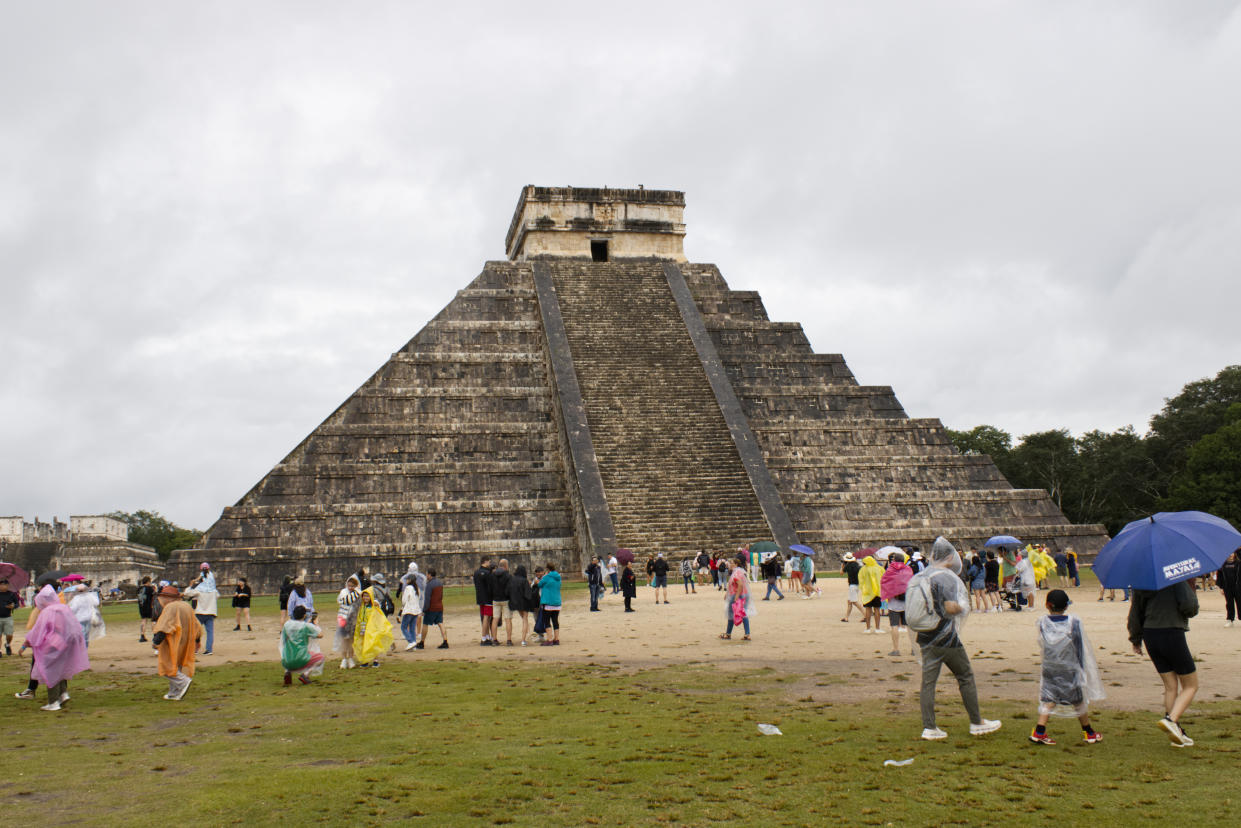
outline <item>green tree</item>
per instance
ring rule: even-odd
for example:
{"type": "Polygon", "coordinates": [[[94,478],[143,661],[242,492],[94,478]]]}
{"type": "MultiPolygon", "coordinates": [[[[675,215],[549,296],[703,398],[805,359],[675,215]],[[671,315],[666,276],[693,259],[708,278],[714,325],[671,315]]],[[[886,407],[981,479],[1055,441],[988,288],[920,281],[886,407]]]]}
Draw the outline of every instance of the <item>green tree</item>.
{"type": "Polygon", "coordinates": [[[1076,522],[1103,523],[1113,535],[1131,520],[1154,511],[1159,497],[1158,470],[1149,455],[1146,443],[1130,426],[1111,433],[1094,430],[1076,439],[1078,472],[1071,502],[1066,511],[1076,522]]]}
{"type": "Polygon", "coordinates": [[[1185,468],[1189,449],[1207,435],[1217,431],[1229,422],[1229,410],[1232,405],[1241,402],[1241,364],[1223,368],[1215,377],[1187,383],[1176,397],[1166,399],[1163,409],[1151,418],[1147,440],[1151,457],[1158,469],[1161,490],[1166,492],[1171,480],[1185,468]]]}
{"type": "Polygon", "coordinates": [[[1185,469],[1174,477],[1169,494],[1162,504],[1164,508],[1174,510],[1198,510],[1208,512],[1230,521],[1234,527],[1241,527],[1241,402],[1230,406],[1228,416],[1231,422],[1214,432],[1203,437],[1188,450],[1185,469]]]}
{"type": "Polygon", "coordinates": [[[125,522],[128,526],[128,539],[133,542],[152,547],[162,560],[168,560],[173,550],[193,547],[201,540],[202,532],[177,526],[157,512],[140,510],[133,513],[118,511],[109,514],[108,516],[125,522]]]}
{"type": "Polygon", "coordinates": [[[1012,447],[1012,437],[1006,432],[993,426],[984,424],[976,426],[968,431],[957,431],[946,429],[951,440],[959,452],[966,455],[988,455],[997,462],[1007,457],[1012,447]]]}
{"type": "MultiPolygon", "coordinates": [[[[1003,469],[1010,482],[1017,488],[1045,488],[1055,503],[1065,512],[1066,504],[1073,504],[1080,471],[1076,444],[1067,429],[1057,429],[1023,436],[1019,444],[1011,451],[1007,470],[1003,469]]],[[[1074,515],[1067,511],[1065,515],[1074,520],[1074,515]]]]}

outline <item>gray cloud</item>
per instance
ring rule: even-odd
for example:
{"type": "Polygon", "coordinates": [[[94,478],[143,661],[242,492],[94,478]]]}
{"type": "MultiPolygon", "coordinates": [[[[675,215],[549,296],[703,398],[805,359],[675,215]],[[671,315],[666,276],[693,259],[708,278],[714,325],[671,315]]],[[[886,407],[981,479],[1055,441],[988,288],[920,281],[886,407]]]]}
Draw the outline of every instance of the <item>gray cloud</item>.
{"type": "Polygon", "coordinates": [[[0,400],[0,512],[42,515],[155,507],[179,522],[204,528],[424,324],[501,249],[517,190],[526,183],[666,187],[687,191],[690,258],[719,263],[734,288],[761,290],[773,318],[802,321],[818,350],[844,353],[862,383],[893,385],[909,412],[962,428],[986,421],[1013,431],[1137,427],[1185,382],[1241,360],[1232,324],[1241,258],[1241,114],[1230,104],[1241,77],[1241,21],[1234,3],[961,3],[637,4],[588,15],[575,4],[484,4],[433,12],[407,3],[192,6],[147,3],[47,4],[8,10],[0,42],[0,272],[4,295],[0,353],[9,369],[0,400]]]}

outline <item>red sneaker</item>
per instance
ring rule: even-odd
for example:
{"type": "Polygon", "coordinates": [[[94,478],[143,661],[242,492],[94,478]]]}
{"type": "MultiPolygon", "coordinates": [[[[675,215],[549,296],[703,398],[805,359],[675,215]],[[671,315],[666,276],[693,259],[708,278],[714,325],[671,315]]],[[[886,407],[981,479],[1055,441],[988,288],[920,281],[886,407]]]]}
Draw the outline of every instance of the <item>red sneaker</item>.
{"type": "Polygon", "coordinates": [[[1044,734],[1040,734],[1035,731],[1032,731],[1029,737],[1029,741],[1034,743],[1053,746],[1057,743],[1045,733],[1044,734]]]}
{"type": "Polygon", "coordinates": [[[1083,731],[1083,737],[1085,742],[1090,743],[1094,743],[1101,742],[1103,737],[1098,731],[1090,732],[1083,731]]]}

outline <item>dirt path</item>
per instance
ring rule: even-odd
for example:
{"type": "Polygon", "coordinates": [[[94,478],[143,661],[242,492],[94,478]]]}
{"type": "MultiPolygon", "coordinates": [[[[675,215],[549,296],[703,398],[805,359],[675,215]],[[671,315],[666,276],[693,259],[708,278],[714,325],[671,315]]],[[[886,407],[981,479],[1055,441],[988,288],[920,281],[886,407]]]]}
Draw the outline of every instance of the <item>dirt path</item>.
{"type": "MultiPolygon", "coordinates": [[[[821,701],[909,700],[917,694],[918,665],[907,638],[901,641],[902,656],[890,658],[891,635],[863,634],[861,623],[841,624],[846,587],[842,579],[822,579],[822,598],[761,602],[753,620],[753,642],[718,640],[724,624],[723,595],[708,585],[687,596],[679,585],[669,590],[670,603],[655,605],[651,589],[640,588],[634,614],[624,614],[619,596],[605,596],[599,613],[589,613],[584,592],[571,593],[562,615],[562,646],[480,648],[477,616],[468,609],[449,610],[446,621],[451,649],[391,654],[392,659],[592,663],[626,668],[702,664],[733,670],[769,668],[801,677],[793,689],[821,701]]],[[[962,636],[973,661],[982,698],[1033,699],[1037,689],[1038,663],[1033,612],[971,615],[962,636]]],[[[1162,687],[1148,659],[1132,655],[1125,631],[1128,603],[1098,602],[1095,589],[1069,590],[1074,603],[1069,611],[1081,617],[1095,650],[1109,697],[1099,706],[1116,709],[1156,709],[1162,687]]],[[[1190,647],[1200,661],[1201,700],[1241,699],[1241,625],[1226,629],[1220,592],[1199,593],[1202,611],[1191,623],[1190,647]]],[[[233,632],[229,616],[217,620],[214,655],[200,657],[199,666],[235,661],[277,661],[278,618],[256,617],[253,632],[233,632]]],[[[108,636],[90,647],[94,668],[141,672],[154,671],[154,656],[149,644],[139,644],[136,622],[110,622],[108,636]]],[[[431,644],[438,644],[438,634],[432,631],[431,644]]],[[[941,690],[952,681],[945,677],[941,690]]]]}

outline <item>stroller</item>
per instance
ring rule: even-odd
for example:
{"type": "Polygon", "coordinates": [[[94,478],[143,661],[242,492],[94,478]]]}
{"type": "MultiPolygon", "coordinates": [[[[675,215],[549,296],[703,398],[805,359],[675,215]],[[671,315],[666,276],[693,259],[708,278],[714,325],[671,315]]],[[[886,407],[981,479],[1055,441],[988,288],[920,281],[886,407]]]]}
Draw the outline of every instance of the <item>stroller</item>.
{"type": "Polygon", "coordinates": [[[1019,611],[1022,607],[1022,593],[1018,576],[1012,576],[1005,579],[1000,586],[999,594],[1001,602],[1007,605],[1007,609],[1014,611],[1019,611]]]}

